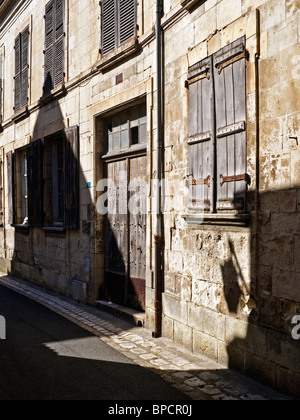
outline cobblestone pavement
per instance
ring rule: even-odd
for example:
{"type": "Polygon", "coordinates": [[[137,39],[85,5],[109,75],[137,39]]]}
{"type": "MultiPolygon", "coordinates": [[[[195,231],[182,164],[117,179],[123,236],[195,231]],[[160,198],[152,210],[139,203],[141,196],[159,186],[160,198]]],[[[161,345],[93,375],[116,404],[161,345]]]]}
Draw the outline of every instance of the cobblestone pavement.
{"type": "Polygon", "coordinates": [[[191,398],[195,400],[284,400],[288,398],[262,385],[226,368],[203,356],[198,356],[164,338],[153,339],[149,330],[139,327],[135,327],[106,313],[85,305],[78,304],[74,301],[45,290],[19,279],[3,274],[0,278],[0,284],[9,288],[45,306],[96,335],[103,341],[132,360],[137,364],[153,371],[191,398]]]}

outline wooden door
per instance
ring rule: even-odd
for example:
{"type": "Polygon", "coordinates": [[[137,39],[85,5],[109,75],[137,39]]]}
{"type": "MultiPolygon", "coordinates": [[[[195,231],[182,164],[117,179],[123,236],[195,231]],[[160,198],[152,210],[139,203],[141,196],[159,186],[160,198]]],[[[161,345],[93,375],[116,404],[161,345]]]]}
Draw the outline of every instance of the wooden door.
{"type": "Polygon", "coordinates": [[[128,207],[129,211],[129,268],[128,291],[128,305],[140,309],[145,310],[145,289],[146,267],[146,191],[145,187],[146,183],[146,157],[138,157],[136,158],[130,159],[130,184],[133,188],[129,192],[129,200],[131,200],[128,207]]]}
{"type": "MultiPolygon", "coordinates": [[[[105,258],[105,281],[107,298],[113,302],[121,304],[126,304],[126,290],[128,266],[128,238],[127,215],[127,211],[121,211],[120,201],[122,200],[122,188],[127,185],[127,160],[113,162],[107,164],[107,177],[111,182],[108,186],[108,212],[105,218],[104,228],[105,258]]],[[[127,204],[127,195],[126,202],[127,204]]]]}
{"type": "Polygon", "coordinates": [[[135,157],[106,164],[108,180],[114,181],[108,187],[109,210],[105,220],[104,238],[105,248],[105,278],[107,298],[113,302],[141,310],[145,310],[145,289],[146,267],[146,214],[145,207],[146,193],[145,189],[146,173],[146,157],[135,157]]]}

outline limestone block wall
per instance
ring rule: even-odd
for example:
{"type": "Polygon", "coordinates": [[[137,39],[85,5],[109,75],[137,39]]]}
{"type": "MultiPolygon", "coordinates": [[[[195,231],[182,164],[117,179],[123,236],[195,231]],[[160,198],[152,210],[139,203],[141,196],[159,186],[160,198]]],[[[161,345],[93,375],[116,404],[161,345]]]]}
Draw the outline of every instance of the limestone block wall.
{"type": "MultiPolygon", "coordinates": [[[[163,334],[195,351],[200,351],[220,362],[240,370],[286,392],[294,392],[299,385],[299,342],[291,339],[292,317],[299,313],[299,266],[298,262],[299,228],[299,65],[299,4],[289,1],[258,1],[206,1],[172,24],[171,20],[172,8],[165,18],[165,139],[166,212],[165,217],[165,281],[163,299],[163,334]],[[219,227],[217,223],[188,225],[184,218],[187,213],[188,189],[184,183],[188,170],[188,95],[185,83],[188,67],[244,35],[246,36],[246,47],[249,53],[246,72],[247,90],[247,172],[252,180],[249,188],[247,209],[251,216],[250,226],[232,226],[230,221],[219,227]]],[[[152,319],[151,303],[149,298],[148,318],[152,319]]]]}

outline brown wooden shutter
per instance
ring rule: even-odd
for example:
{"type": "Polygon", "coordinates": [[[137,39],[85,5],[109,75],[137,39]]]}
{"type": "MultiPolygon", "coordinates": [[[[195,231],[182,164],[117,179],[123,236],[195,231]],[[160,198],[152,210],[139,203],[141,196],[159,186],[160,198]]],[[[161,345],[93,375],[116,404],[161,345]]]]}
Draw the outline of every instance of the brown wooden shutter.
{"type": "Polygon", "coordinates": [[[246,60],[245,37],[221,49],[214,57],[214,71],[216,103],[216,130],[217,170],[217,210],[230,210],[235,209],[240,211],[244,211],[246,202],[245,197],[247,187],[246,162],[246,60]]]}
{"type": "Polygon", "coordinates": [[[117,44],[117,8],[115,0],[103,0],[101,3],[101,23],[102,45],[102,55],[105,55],[112,51],[116,48],[117,44]]]}
{"type": "Polygon", "coordinates": [[[8,211],[8,216],[7,214],[8,219],[7,222],[11,225],[15,224],[14,223],[15,218],[14,217],[15,213],[14,202],[15,202],[14,197],[14,156],[13,152],[9,152],[6,156],[7,160],[7,189],[8,211]]]}
{"type": "Polygon", "coordinates": [[[213,90],[212,61],[211,57],[209,57],[189,69],[188,81],[189,83],[189,172],[190,194],[190,207],[195,209],[208,211],[212,209],[213,195],[213,180],[214,180],[212,163],[214,139],[214,105],[213,90]]]}
{"type": "Polygon", "coordinates": [[[28,212],[29,222],[30,226],[37,227],[43,227],[43,144],[41,139],[40,139],[32,143],[27,146],[28,188],[28,212]]]}
{"type": "Polygon", "coordinates": [[[135,36],[136,20],[136,0],[120,0],[119,7],[119,41],[120,45],[129,40],[135,36]]]}
{"type": "Polygon", "coordinates": [[[19,34],[15,40],[15,75],[14,80],[15,80],[14,101],[14,107],[15,111],[19,110],[21,106],[21,34],[19,34]]]}
{"type": "Polygon", "coordinates": [[[20,106],[21,108],[27,105],[28,103],[28,93],[29,71],[29,27],[27,27],[21,34],[21,79],[20,106]]]}
{"type": "Polygon", "coordinates": [[[65,227],[68,229],[79,229],[79,156],[79,126],[73,126],[64,130],[65,136],[65,201],[65,227]]]}
{"type": "Polygon", "coordinates": [[[54,85],[53,65],[54,59],[54,35],[55,37],[54,28],[54,0],[52,0],[46,5],[45,16],[45,48],[44,52],[45,56],[44,61],[44,85],[43,89],[45,94],[49,93],[53,89],[54,85]]]}

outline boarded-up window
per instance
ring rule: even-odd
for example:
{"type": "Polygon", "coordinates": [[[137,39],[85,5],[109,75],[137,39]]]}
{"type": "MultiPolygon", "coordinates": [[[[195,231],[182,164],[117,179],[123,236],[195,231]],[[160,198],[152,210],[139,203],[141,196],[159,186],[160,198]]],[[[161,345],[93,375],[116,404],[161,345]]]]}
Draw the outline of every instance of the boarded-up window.
{"type": "Polygon", "coordinates": [[[190,205],[193,209],[213,212],[220,211],[245,211],[246,203],[246,193],[248,178],[246,171],[246,58],[245,39],[243,38],[224,48],[212,56],[191,67],[189,71],[189,145],[190,167],[190,205]]]}
{"type": "Polygon", "coordinates": [[[135,37],[136,33],[136,0],[102,0],[101,5],[101,23],[102,45],[102,55],[106,55],[113,50],[127,41],[135,37]]]}
{"type": "Polygon", "coordinates": [[[50,93],[53,88],[64,81],[64,41],[65,37],[64,28],[64,0],[52,0],[46,5],[45,16],[45,48],[44,53],[45,57],[44,64],[44,94],[50,93]]]}
{"type": "Polygon", "coordinates": [[[28,94],[29,72],[29,26],[23,32],[18,35],[15,41],[15,75],[14,80],[15,80],[14,103],[14,110],[17,111],[24,107],[28,104],[28,94]]]}

